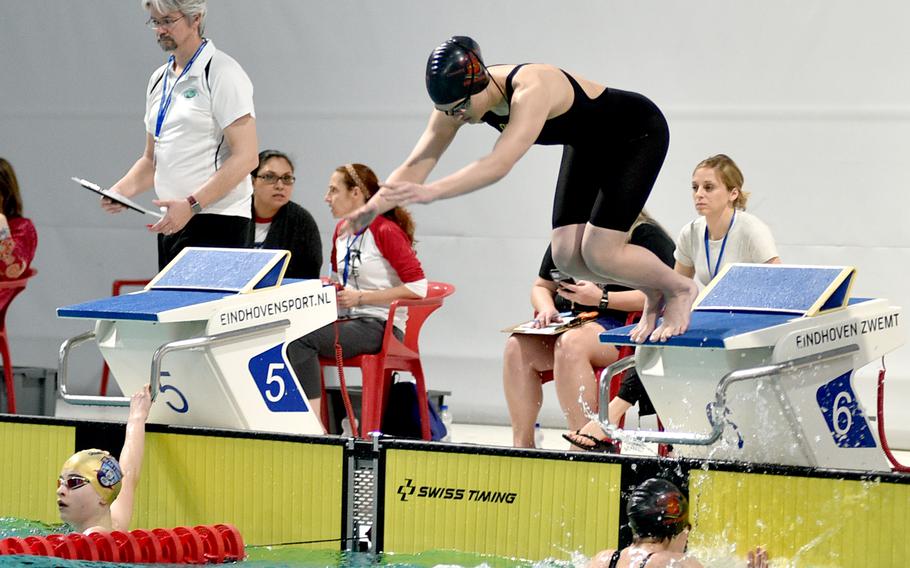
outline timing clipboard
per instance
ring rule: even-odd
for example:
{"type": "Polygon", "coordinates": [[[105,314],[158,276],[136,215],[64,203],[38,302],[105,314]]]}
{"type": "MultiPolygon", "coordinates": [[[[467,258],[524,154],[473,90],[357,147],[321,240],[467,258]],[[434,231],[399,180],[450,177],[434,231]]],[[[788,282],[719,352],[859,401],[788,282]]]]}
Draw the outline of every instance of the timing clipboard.
{"type": "Polygon", "coordinates": [[[145,208],[126,197],[115,192],[102,188],[96,184],[84,179],[75,177],[70,178],[81,186],[97,194],[107,198],[129,209],[158,218],[162,218],[163,214],[145,208]]]}

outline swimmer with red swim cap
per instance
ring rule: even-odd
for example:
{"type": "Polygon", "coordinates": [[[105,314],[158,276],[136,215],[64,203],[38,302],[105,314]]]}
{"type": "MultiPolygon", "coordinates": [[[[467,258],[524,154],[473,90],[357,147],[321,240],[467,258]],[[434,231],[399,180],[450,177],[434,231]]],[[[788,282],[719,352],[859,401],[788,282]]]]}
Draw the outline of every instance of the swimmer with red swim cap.
{"type": "Polygon", "coordinates": [[[132,396],[124,443],[119,462],[109,452],[96,449],[83,450],[76,453],[63,464],[57,484],[56,497],[61,520],[71,526],[74,531],[86,533],[101,530],[128,530],[133,512],[133,503],[143,461],[145,426],[151,403],[149,384],[132,396]]]}
{"type": "MultiPolygon", "coordinates": [[[[375,217],[398,205],[425,203],[455,197],[494,184],[505,176],[533,144],[563,146],[564,152],[556,187],[552,220],[552,254],[559,270],[582,280],[620,283],[645,292],[646,300],[642,319],[630,335],[635,342],[662,341],[686,331],[697,289],[693,281],[678,274],[644,248],[628,243],[627,234],[642,210],[663,163],[669,143],[668,125],[657,105],[640,94],[607,87],[551,65],[534,63],[485,66],[479,45],[469,37],[455,36],[435,48],[426,65],[426,88],[435,106],[426,128],[410,155],[387,179],[377,197],[347,216],[346,233],[353,234],[367,226],[375,217]],[[427,178],[462,126],[484,122],[494,127],[500,134],[490,153],[451,174],[427,184],[427,178]],[[663,322],[656,323],[663,308],[663,322]]],[[[550,199],[541,193],[533,198],[550,199]]]]}
{"type": "MultiPolygon", "coordinates": [[[[604,550],[593,557],[587,568],[660,568],[664,567],[699,568],[703,566],[698,560],[686,554],[690,526],[688,499],[673,482],[652,477],[636,487],[628,498],[626,510],[633,536],[633,544],[622,550],[604,550]]],[[[748,568],[768,568],[767,552],[760,547],[748,553],[748,568]]]]}

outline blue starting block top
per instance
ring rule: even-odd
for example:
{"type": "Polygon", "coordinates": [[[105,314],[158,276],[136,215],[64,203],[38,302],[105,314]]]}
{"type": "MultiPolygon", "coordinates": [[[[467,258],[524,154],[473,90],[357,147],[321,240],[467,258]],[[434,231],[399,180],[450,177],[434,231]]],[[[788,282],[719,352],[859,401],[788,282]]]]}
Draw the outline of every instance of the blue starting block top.
{"type": "MultiPolygon", "coordinates": [[[[783,324],[797,317],[810,317],[846,306],[855,271],[853,267],[822,267],[787,265],[750,264],[730,264],[713,280],[696,301],[687,332],[661,343],[648,342],[644,344],[683,347],[723,348],[727,338],[783,324]]],[[[601,343],[636,346],[628,336],[634,325],[604,331],[600,336],[601,343]]]]}
{"type": "Polygon", "coordinates": [[[167,289],[214,290],[236,292],[244,292],[276,286],[280,284],[290,255],[289,251],[264,249],[236,249],[187,247],[148,284],[147,289],[167,289]]]}
{"type": "Polygon", "coordinates": [[[694,311],[718,310],[725,311],[756,311],[810,316],[846,305],[855,270],[851,267],[823,267],[788,265],[750,264],[731,264],[726,266],[704,291],[694,307],[694,311]]]}
{"type": "Polygon", "coordinates": [[[284,250],[205,248],[187,247],[152,280],[144,291],[121,296],[115,296],[59,308],[56,313],[60,317],[86,318],[114,320],[160,321],[159,314],[173,310],[219,300],[231,296],[281,285],[290,253],[284,250]]]}
{"type": "MultiPolygon", "coordinates": [[[[689,329],[684,334],[673,337],[664,343],[647,341],[644,345],[659,345],[683,347],[722,348],[725,346],[724,340],[730,337],[782,324],[795,318],[792,314],[706,311],[692,313],[689,329]]],[[[600,334],[600,342],[609,344],[637,346],[628,335],[635,326],[631,325],[605,331],[600,334]]]]}
{"type": "Polygon", "coordinates": [[[149,290],[147,291],[101,299],[59,308],[57,310],[58,317],[86,318],[94,319],[159,321],[159,314],[171,310],[218,300],[235,294],[228,292],[198,291],[188,290],[176,291],[162,290],[149,290]]]}

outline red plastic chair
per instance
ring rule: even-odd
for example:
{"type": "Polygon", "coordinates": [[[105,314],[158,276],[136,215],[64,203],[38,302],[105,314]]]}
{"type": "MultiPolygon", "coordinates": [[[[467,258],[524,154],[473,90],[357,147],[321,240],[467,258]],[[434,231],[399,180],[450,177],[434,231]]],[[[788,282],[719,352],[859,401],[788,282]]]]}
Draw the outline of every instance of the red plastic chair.
{"type": "MultiPolygon", "coordinates": [[[[381,351],[375,354],[365,354],[343,359],[343,367],[360,367],[363,376],[362,383],[361,414],[359,432],[361,438],[367,438],[370,432],[380,430],[394,371],[403,371],[411,373],[416,381],[422,436],[425,441],[431,439],[426,385],[419,352],[419,336],[421,328],[429,315],[443,305],[444,298],[454,293],[455,287],[451,284],[430,281],[425,299],[397,300],[391,303],[381,351]],[[394,312],[402,308],[408,308],[408,317],[403,341],[399,341],[393,333],[394,312]]],[[[321,414],[325,423],[328,413],[324,376],[321,372],[321,414]]],[[[336,360],[319,357],[321,370],[325,367],[336,367],[336,360]]]]}
{"type": "MultiPolygon", "coordinates": [[[[136,280],[122,279],[120,280],[114,280],[112,287],[112,296],[119,296],[123,287],[127,286],[134,287],[145,287],[151,280],[136,280]]],[[[100,382],[99,395],[102,396],[106,396],[110,373],[109,367],[104,363],[100,382]]]]}
{"type": "Polygon", "coordinates": [[[7,397],[7,413],[16,414],[15,393],[13,379],[13,366],[10,353],[6,325],[6,316],[8,309],[14,298],[26,288],[29,279],[37,274],[37,269],[30,268],[18,278],[13,280],[0,281],[0,290],[7,290],[5,301],[0,308],[0,353],[2,357],[5,386],[7,397]]]}

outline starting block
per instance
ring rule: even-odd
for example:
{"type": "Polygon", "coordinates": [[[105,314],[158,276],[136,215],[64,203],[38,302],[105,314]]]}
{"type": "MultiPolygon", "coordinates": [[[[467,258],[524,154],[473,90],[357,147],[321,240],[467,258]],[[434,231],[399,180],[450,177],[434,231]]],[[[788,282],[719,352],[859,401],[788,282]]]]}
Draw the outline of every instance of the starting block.
{"type": "MultiPolygon", "coordinates": [[[[663,343],[649,342],[638,346],[635,355],[607,369],[609,376],[634,365],[667,431],[663,432],[631,432],[607,425],[605,391],[601,391],[600,420],[608,434],[618,438],[672,443],[678,456],[817,467],[889,471],[891,467],[852,385],[855,371],[905,343],[901,310],[883,299],[849,298],[856,269],[849,267],[731,264],[704,290],[695,303],[688,332],[663,343]]],[[[620,345],[633,345],[628,336],[631,326],[603,332],[601,342],[620,345]]]]}
{"type": "Polygon", "coordinates": [[[335,290],[318,280],[282,281],[290,254],[287,250],[196,248],[186,248],[140,292],[58,308],[58,317],[96,320],[94,330],[67,340],[61,347],[59,365],[60,391],[65,401],[75,404],[104,405],[129,405],[129,398],[71,395],[66,389],[67,359],[71,348],[94,339],[123,393],[131,394],[150,382],[153,396],[160,399],[151,408],[149,420],[158,423],[301,434],[324,434],[324,430],[285,355],[288,342],[337,320],[335,290]]]}

